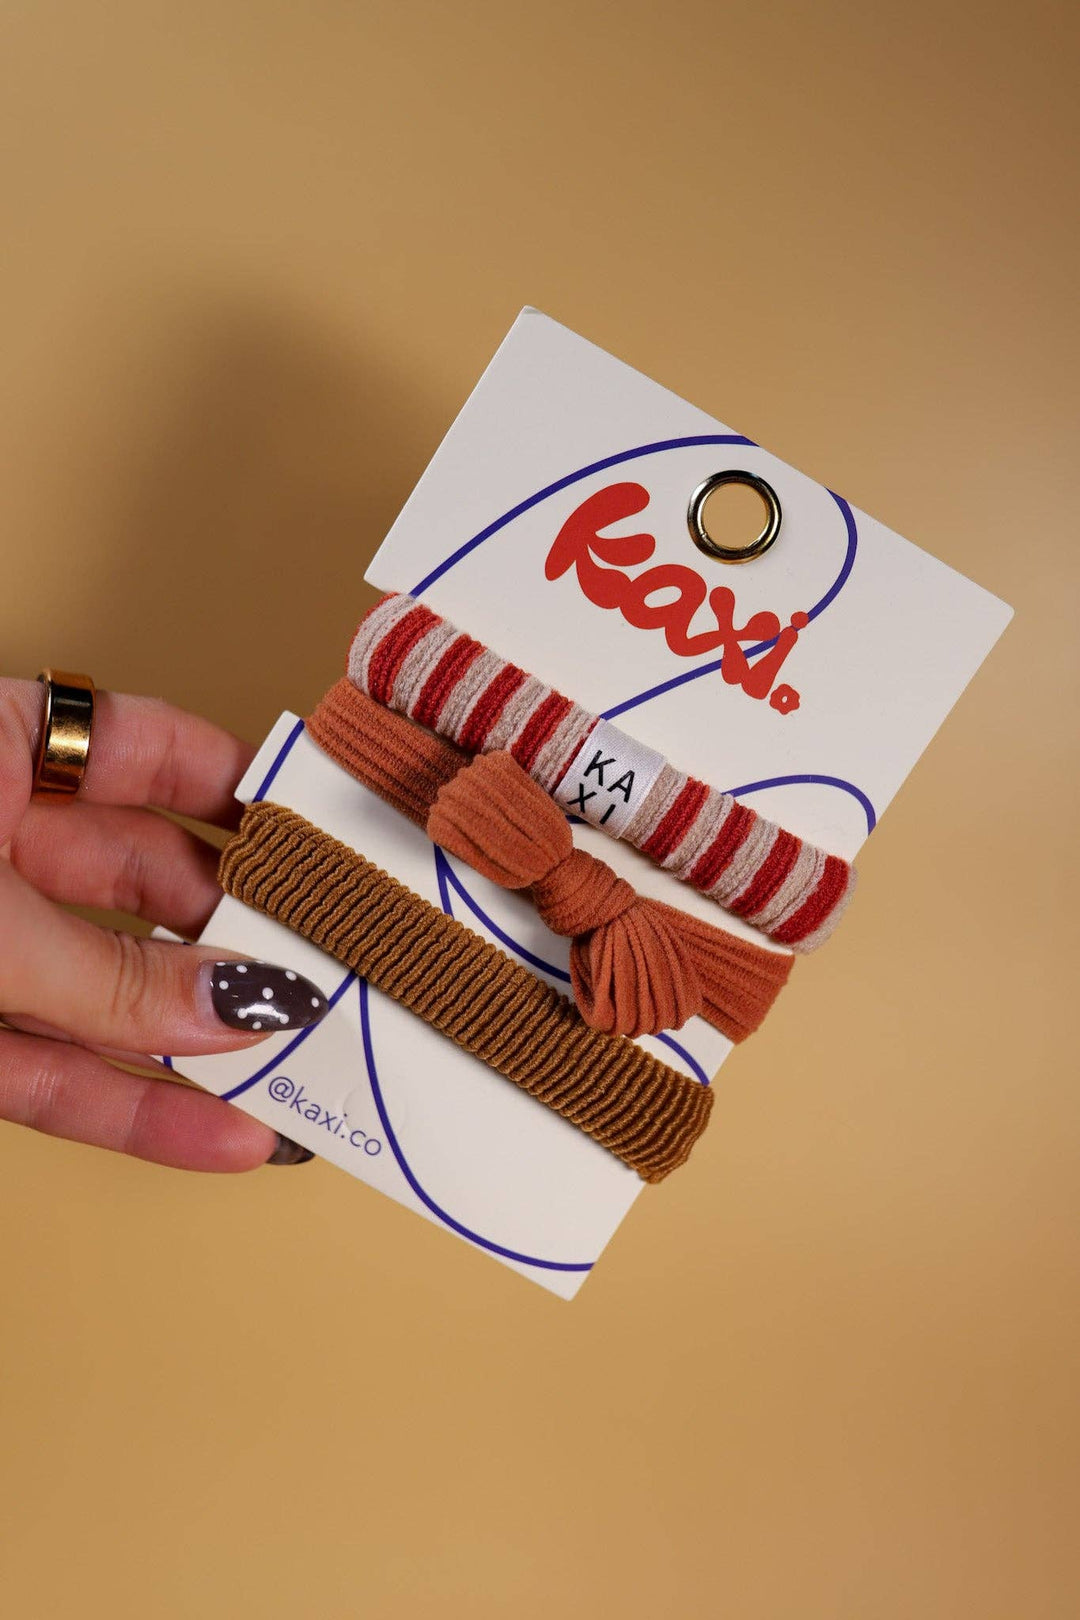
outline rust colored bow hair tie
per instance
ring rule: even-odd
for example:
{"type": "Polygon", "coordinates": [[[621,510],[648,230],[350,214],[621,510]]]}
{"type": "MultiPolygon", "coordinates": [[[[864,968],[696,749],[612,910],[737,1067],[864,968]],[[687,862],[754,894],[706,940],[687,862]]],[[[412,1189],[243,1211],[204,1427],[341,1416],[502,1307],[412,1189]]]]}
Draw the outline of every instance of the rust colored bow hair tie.
{"type": "Polygon", "coordinates": [[[473,759],[440,738],[374,702],[344,678],[329,691],[306,722],[312,739],[358,780],[427,831],[432,840],[500,887],[530,891],[541,917],[553,932],[572,939],[570,966],[573,993],[581,1015],[595,1029],[632,1036],[679,1028],[692,1016],[700,1014],[733,1041],[741,1041],[758,1027],[790,974],[792,955],[758,946],[663,903],[642,896],[604,862],[575,846],[565,815],[507,752],[496,752],[473,759]]]}
{"type": "Polygon", "coordinates": [[[461,631],[409,595],[385,596],[361,621],[348,655],[348,679],[375,701],[414,720],[471,755],[505,751],[563,808],[578,812],[608,835],[623,838],[661,867],[782,944],[802,953],[821,943],[833,929],[855,884],[850,863],[803,841],[725,793],[676,769],[659,755],[461,631]],[[595,793],[603,752],[621,752],[641,766],[595,793]],[[612,789],[624,785],[622,804],[612,789]],[[633,803],[629,783],[635,777],[633,803]]]}

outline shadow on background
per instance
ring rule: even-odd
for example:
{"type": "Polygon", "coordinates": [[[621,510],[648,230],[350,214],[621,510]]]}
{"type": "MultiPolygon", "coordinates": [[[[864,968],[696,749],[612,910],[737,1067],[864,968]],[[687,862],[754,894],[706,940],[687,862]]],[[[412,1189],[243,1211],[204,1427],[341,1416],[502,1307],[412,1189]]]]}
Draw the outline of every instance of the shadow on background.
{"type": "MultiPolygon", "coordinates": [[[[36,433],[48,447],[49,467],[20,466],[31,539],[9,537],[5,567],[11,588],[1,612],[4,673],[32,675],[45,663],[86,670],[104,687],[154,694],[206,715],[257,744],[284,707],[305,714],[340,672],[356,621],[375,596],[362,573],[449,422],[439,402],[411,399],[386,362],[354,332],[335,332],[288,306],[167,287],[140,288],[137,297],[80,309],[76,327],[62,333],[64,392],[30,402],[36,433]]],[[[147,932],[149,926],[119,914],[76,908],[96,922],[147,932]]]]}
{"type": "Polygon", "coordinates": [[[102,685],[153,693],[204,713],[257,742],[283,707],[304,712],[339,673],[355,622],[374,596],[361,575],[450,420],[440,404],[410,398],[386,361],[355,330],[337,332],[289,306],[189,289],[141,288],[136,308],[130,299],[93,311],[92,328],[70,333],[69,392],[51,404],[49,427],[53,458],[47,486],[34,492],[40,540],[11,560],[21,578],[23,610],[5,624],[5,668],[30,675],[45,661],[88,669],[102,685]]]}

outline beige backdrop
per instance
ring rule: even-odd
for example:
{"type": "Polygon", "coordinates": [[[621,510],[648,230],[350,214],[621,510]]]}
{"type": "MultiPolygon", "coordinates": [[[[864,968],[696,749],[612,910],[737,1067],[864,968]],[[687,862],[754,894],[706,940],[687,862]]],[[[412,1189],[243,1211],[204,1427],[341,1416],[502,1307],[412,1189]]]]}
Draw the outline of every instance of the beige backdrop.
{"type": "Polygon", "coordinates": [[[1076,10],[1067,4],[729,5],[693,0],[428,3],[7,0],[0,23],[2,660],[5,673],[85,666],[103,685],[162,693],[258,738],[284,705],[304,710],[337,672],[368,557],[520,304],[531,301],[768,446],[1016,605],[1019,615],[864,853],[859,901],[829,950],[803,965],[764,1032],[724,1070],[719,1119],[689,1169],[642,1199],[575,1305],[561,1304],[330,1168],[190,1178],[2,1128],[2,1606],[17,1620],[553,1616],[757,1620],[1066,1620],[1077,1613],[1075,897],[1065,895],[1076,802],[1075,186],[1076,10]]]}

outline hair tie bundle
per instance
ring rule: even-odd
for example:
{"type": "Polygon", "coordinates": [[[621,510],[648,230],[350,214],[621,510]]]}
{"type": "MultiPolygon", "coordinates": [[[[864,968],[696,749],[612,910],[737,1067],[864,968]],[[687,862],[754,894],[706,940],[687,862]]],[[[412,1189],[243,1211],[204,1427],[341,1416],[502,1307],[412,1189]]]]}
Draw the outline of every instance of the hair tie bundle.
{"type": "Polygon", "coordinates": [[[575,847],[565,816],[508,753],[494,753],[474,759],[406,719],[383,708],[343,678],[326,695],[306,722],[309,734],[338,764],[427,831],[434,841],[504,888],[530,890],[542,918],[554,932],[571,938],[571,982],[580,1012],[592,1027],[631,1036],[681,1027],[689,1017],[700,1013],[736,1043],[757,1029],[791,971],[792,957],[746,941],[658,901],[643,898],[603,862],[575,847]]]}
{"type": "Polygon", "coordinates": [[[713,1103],[712,1089],[665,1065],[628,1040],[589,1028],[569,1001],[487,941],[291,810],[264,801],[250,805],[220,858],[219,881],[228,894],[299,933],[595,1139],[649,1182],[659,1181],[684,1162],[707,1123],[713,1103]]]}
{"type": "Polygon", "coordinates": [[[593,780],[565,803],[610,834],[624,838],[666,870],[780,942],[802,952],[816,947],[831,933],[854,886],[854,872],[846,860],[813,847],[722,792],[675,769],[661,757],[467,635],[406,594],[385,596],[362,620],[349,652],[348,678],[373,700],[418,722],[470,754],[507,751],[547,794],[555,796],[573,766],[593,780]],[[637,763],[639,796],[631,811],[629,787],[620,804],[603,778],[605,748],[637,763]],[[594,818],[597,777],[609,791],[602,817],[594,818]],[[590,743],[603,744],[589,764],[590,743]]]}

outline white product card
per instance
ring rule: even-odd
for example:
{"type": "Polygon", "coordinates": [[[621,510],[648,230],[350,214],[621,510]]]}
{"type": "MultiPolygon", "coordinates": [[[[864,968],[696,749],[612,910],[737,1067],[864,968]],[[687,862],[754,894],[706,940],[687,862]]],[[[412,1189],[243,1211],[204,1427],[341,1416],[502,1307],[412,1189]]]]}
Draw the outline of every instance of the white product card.
{"type": "MultiPolygon", "coordinates": [[[[447,619],[610,722],[592,735],[560,785],[576,839],[648,894],[734,931],[751,932],[617,838],[664,760],[728,791],[807,840],[852,858],[1011,617],[1005,604],[786,464],[540,313],[526,309],[515,323],[377,552],[366,577],[383,591],[410,591],[447,619]],[[765,555],[737,567],[715,561],[692,544],[686,514],[693,491],[712,474],[736,468],[767,480],[783,509],[779,539],[765,555]]],[[[634,1173],[580,1132],[291,932],[225,897],[205,930],[202,941],[288,966],[316,981],[333,1004],[322,1024],[229,1056],[176,1060],[187,1076],[565,1298],[574,1294],[643,1185],[634,1173]]],[[[549,933],[526,897],[499,889],[450,857],[322,754],[294,715],[282,715],[237,793],[240,800],[268,799],[296,810],[565,990],[569,943],[549,933]]],[[[640,1044],[707,1084],[731,1045],[701,1018],[640,1044]]]]}

